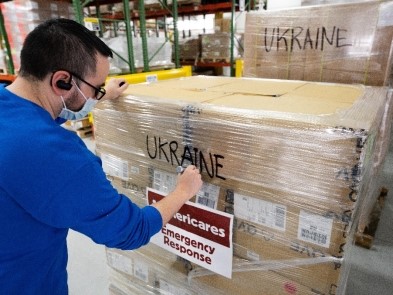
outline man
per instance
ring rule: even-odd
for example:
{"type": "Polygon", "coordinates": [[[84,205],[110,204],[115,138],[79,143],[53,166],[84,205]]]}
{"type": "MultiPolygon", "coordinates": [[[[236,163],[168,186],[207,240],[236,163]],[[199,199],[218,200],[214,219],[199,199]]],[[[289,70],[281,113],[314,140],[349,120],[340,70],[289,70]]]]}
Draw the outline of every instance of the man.
{"type": "Polygon", "coordinates": [[[122,249],[134,249],[148,243],[151,236],[158,232],[181,207],[184,203],[197,193],[202,184],[201,177],[195,166],[189,166],[178,179],[178,183],[174,191],[161,201],[151,206],[139,208],[126,197],[118,193],[107,180],[98,158],[88,150],[79,137],[58,125],[66,119],[75,119],[85,116],[99,99],[112,99],[121,94],[128,85],[120,86],[122,80],[114,79],[109,82],[106,91],[102,86],[109,72],[109,59],[112,55],[111,50],[94,34],[76,22],[64,19],[48,20],[36,28],[27,36],[21,54],[20,74],[10,86],[0,88],[0,258],[0,294],[68,294],[66,266],[67,262],[66,238],[69,227],[84,234],[97,243],[122,249]]]}

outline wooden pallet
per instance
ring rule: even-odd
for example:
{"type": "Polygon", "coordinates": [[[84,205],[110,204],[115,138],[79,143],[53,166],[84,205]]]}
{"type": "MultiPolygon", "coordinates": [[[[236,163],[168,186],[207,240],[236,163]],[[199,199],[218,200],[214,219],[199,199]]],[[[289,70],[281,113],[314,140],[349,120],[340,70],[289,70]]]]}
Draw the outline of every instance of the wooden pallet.
{"type": "Polygon", "coordinates": [[[371,213],[370,214],[369,224],[366,227],[363,232],[357,232],[355,235],[355,244],[364,248],[369,249],[372,247],[378,225],[380,218],[381,213],[388,193],[388,189],[382,186],[380,193],[378,197],[371,213]]]}
{"type": "Polygon", "coordinates": [[[81,128],[74,131],[75,132],[76,132],[79,137],[84,138],[89,137],[93,135],[93,128],[91,127],[83,127],[85,128],[81,128]]]}

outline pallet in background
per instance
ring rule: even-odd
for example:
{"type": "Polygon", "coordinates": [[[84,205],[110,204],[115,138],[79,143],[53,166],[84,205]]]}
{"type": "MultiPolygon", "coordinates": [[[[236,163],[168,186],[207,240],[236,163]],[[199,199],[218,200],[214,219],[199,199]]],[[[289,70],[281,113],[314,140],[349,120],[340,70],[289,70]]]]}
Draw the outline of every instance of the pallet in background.
{"type": "Polygon", "coordinates": [[[368,224],[363,232],[359,232],[355,234],[355,245],[368,249],[372,247],[378,225],[383,207],[388,193],[388,189],[382,186],[380,193],[378,197],[371,213],[370,214],[370,220],[368,224]]]}
{"type": "Polygon", "coordinates": [[[93,128],[91,123],[88,117],[79,120],[71,121],[67,121],[67,122],[63,124],[64,128],[65,128],[70,131],[76,133],[79,137],[84,138],[89,137],[93,135],[93,128]]]}

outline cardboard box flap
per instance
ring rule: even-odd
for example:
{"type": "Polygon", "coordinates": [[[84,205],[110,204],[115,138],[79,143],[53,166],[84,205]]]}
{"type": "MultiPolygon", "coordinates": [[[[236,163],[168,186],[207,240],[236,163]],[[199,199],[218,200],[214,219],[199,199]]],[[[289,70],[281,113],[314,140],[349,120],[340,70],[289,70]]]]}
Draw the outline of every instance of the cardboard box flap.
{"type": "Polygon", "coordinates": [[[139,84],[130,86],[123,97],[127,100],[138,98],[149,103],[174,104],[197,103],[199,108],[234,113],[238,115],[256,115],[264,118],[306,123],[307,124],[318,124],[332,126],[343,126],[354,128],[370,129],[381,108],[381,101],[385,98],[387,89],[380,87],[369,87],[362,85],[355,85],[281,80],[245,78],[194,76],[185,78],[160,81],[149,84],[139,84]]]}

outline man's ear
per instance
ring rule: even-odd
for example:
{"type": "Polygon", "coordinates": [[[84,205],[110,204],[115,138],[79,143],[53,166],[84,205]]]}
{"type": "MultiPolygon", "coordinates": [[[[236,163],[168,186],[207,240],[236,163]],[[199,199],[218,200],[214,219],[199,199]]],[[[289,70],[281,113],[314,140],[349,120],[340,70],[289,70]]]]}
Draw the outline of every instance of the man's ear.
{"type": "Polygon", "coordinates": [[[60,71],[56,71],[56,72],[52,74],[51,81],[51,86],[59,89],[68,91],[71,90],[72,86],[71,80],[72,82],[72,76],[69,72],[61,70],[60,71]]]}

